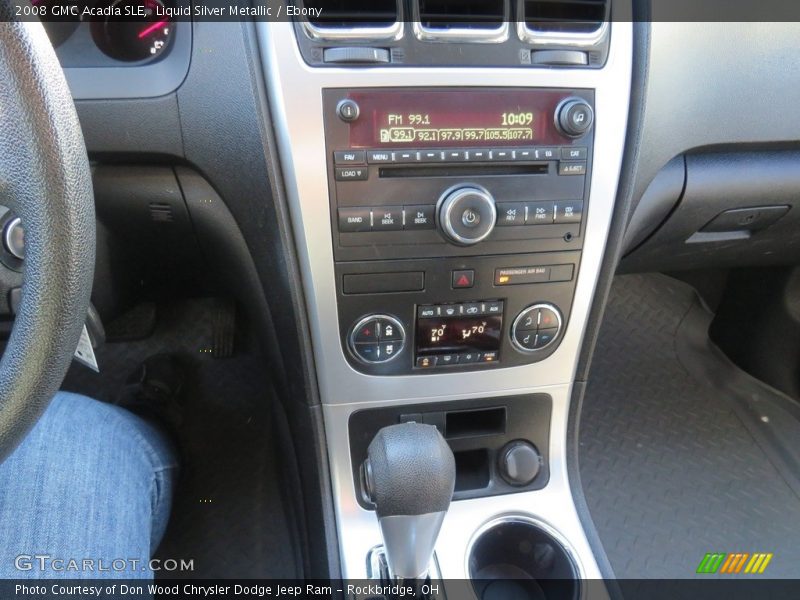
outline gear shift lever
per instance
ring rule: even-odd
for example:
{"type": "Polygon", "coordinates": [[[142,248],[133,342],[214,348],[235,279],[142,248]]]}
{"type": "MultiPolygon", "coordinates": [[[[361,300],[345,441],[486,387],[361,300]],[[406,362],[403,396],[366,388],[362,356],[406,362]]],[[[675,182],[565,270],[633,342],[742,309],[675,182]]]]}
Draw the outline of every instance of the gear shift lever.
{"type": "Polygon", "coordinates": [[[441,526],[453,495],[455,479],[455,462],[452,451],[438,430],[433,426],[414,423],[407,423],[385,427],[378,432],[368,448],[368,457],[363,466],[365,489],[375,506],[382,534],[390,576],[400,579],[422,578],[426,575],[441,526]]]}

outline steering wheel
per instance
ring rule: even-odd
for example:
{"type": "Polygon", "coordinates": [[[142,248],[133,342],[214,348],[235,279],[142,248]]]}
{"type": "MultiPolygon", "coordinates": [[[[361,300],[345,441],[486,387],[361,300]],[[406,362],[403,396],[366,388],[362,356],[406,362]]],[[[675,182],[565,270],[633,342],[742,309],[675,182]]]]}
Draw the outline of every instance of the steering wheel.
{"type": "Polygon", "coordinates": [[[84,142],[72,99],[56,55],[41,24],[19,22],[14,15],[10,0],[0,0],[0,204],[8,206],[20,217],[25,228],[25,253],[22,294],[14,325],[0,364],[0,461],[8,456],[42,414],[62,382],[76,348],[87,313],[94,269],[95,243],[94,203],[89,165],[84,142]]]}

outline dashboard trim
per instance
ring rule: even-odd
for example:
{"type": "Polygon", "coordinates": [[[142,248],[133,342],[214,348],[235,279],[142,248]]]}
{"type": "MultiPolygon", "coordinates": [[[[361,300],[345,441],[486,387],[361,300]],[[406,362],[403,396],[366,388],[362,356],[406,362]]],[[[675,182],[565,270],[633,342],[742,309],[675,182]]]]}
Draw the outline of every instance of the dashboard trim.
{"type": "Polygon", "coordinates": [[[358,506],[351,468],[347,425],[350,414],[361,408],[532,393],[549,393],[553,399],[550,447],[551,480],[543,490],[453,502],[444,523],[436,553],[444,578],[464,579],[465,550],[476,528],[504,513],[525,514],[545,522],[567,538],[585,569],[587,579],[601,578],[571,495],[566,461],[569,406],[574,376],[602,262],[615,203],[627,127],[632,63],[632,23],[615,22],[608,60],[602,69],[442,68],[313,68],[304,63],[291,23],[260,23],[256,25],[304,287],[325,423],[343,571],[345,577],[365,577],[367,552],[381,541],[376,515],[358,506]],[[572,315],[557,351],[540,363],[484,371],[384,377],[361,374],[348,364],[339,338],[332,233],[327,211],[329,194],[323,121],[322,89],[331,88],[405,87],[474,87],[477,81],[481,87],[529,87],[593,89],[595,93],[595,149],[581,266],[577,279],[572,315]]]}

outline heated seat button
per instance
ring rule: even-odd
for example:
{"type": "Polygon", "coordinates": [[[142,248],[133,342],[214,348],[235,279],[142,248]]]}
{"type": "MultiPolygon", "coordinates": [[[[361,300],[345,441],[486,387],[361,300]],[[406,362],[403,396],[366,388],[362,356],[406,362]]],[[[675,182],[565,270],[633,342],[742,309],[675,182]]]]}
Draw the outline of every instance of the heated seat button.
{"type": "Polygon", "coordinates": [[[398,341],[392,341],[388,342],[382,342],[379,344],[380,356],[381,360],[389,360],[396,354],[401,350],[402,343],[398,341]]]}
{"type": "Polygon", "coordinates": [[[536,341],[537,339],[537,333],[533,330],[528,331],[514,331],[514,338],[518,345],[525,349],[530,350],[537,349],[536,341]]]}
{"type": "Polygon", "coordinates": [[[339,224],[339,232],[363,232],[371,230],[371,210],[368,208],[338,208],[339,224]]]}

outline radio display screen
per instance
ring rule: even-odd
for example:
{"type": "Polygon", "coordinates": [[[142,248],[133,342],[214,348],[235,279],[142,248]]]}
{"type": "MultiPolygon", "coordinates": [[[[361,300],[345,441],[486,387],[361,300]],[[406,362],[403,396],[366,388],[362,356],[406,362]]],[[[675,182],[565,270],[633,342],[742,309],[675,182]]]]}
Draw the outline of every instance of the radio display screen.
{"type": "Polygon", "coordinates": [[[469,316],[421,318],[417,320],[416,333],[417,355],[424,355],[458,353],[472,351],[498,351],[500,347],[502,324],[502,316],[498,315],[467,317],[469,316]]]}
{"type": "Polygon", "coordinates": [[[564,95],[560,92],[537,90],[501,90],[450,89],[431,91],[354,91],[347,95],[359,105],[359,116],[350,126],[350,144],[352,148],[411,147],[416,148],[504,146],[529,146],[533,144],[557,144],[565,141],[554,128],[553,115],[557,105],[564,95]]]}

